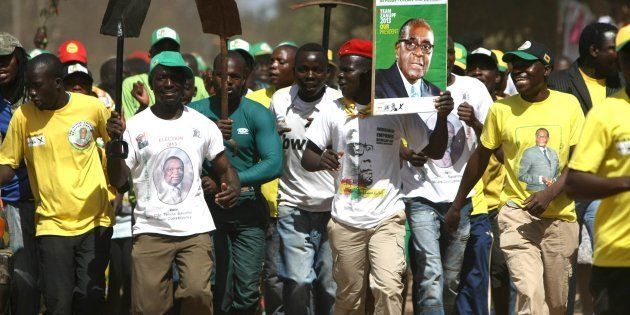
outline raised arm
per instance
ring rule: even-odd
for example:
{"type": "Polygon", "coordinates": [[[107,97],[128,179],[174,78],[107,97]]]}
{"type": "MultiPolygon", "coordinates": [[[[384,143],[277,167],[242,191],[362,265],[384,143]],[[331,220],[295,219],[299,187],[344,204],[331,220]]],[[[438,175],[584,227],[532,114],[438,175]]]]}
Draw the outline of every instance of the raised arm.
{"type": "Polygon", "coordinates": [[[448,145],[448,139],[447,118],[454,107],[454,103],[449,91],[442,91],[435,102],[435,106],[438,117],[433,131],[430,136],[428,145],[422,150],[422,153],[432,159],[438,160],[443,157],[448,145]]]}
{"type": "MultiPolygon", "coordinates": [[[[130,170],[124,159],[111,156],[109,152],[116,152],[120,151],[120,147],[116,147],[115,142],[110,141],[106,145],[106,152],[108,152],[107,161],[107,174],[110,184],[117,188],[122,188],[126,186],[130,175],[130,170]]],[[[107,122],[107,133],[111,139],[120,139],[125,130],[125,124],[118,113],[119,112],[113,111],[107,122]]],[[[133,152],[129,153],[133,155],[133,152]]]]}

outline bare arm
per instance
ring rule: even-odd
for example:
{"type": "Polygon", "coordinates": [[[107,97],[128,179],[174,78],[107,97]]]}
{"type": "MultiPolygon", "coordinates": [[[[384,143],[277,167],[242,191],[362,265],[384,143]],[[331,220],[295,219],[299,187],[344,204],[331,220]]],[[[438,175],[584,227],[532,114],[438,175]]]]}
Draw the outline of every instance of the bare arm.
{"type": "Polygon", "coordinates": [[[435,106],[438,117],[433,131],[430,136],[428,145],[422,150],[422,153],[432,159],[440,159],[443,157],[448,145],[448,137],[447,118],[454,107],[454,103],[449,91],[442,91],[435,102],[435,106]]]}
{"type": "Polygon", "coordinates": [[[213,169],[219,179],[221,184],[219,185],[220,191],[215,196],[215,202],[225,208],[231,208],[236,204],[240,195],[241,186],[239,178],[235,169],[230,164],[228,159],[222,151],[212,162],[213,169]]]}
{"type": "Polygon", "coordinates": [[[625,192],[630,190],[630,176],[616,177],[607,178],[591,173],[574,170],[570,169],[566,178],[565,189],[569,197],[577,199],[589,199],[589,200],[606,198],[613,195],[625,192]]]}
{"type": "Polygon", "coordinates": [[[15,172],[10,166],[6,165],[0,165],[0,184],[3,185],[7,184],[15,175],[15,172]]]}
{"type": "Polygon", "coordinates": [[[307,145],[302,157],[301,162],[302,167],[308,171],[313,172],[324,170],[338,170],[340,165],[339,160],[343,154],[343,152],[337,153],[332,150],[328,150],[322,151],[319,147],[309,140],[307,143],[307,145]]]}

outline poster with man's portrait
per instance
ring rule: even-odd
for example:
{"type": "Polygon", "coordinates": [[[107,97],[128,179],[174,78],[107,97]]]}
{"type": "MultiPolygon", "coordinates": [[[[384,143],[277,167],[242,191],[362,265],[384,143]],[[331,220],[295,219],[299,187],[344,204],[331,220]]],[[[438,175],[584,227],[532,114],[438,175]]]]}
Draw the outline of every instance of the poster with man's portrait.
{"type": "Polygon", "coordinates": [[[373,70],[373,106],[372,111],[374,115],[389,115],[409,113],[426,113],[435,111],[433,103],[440,91],[446,89],[447,39],[447,0],[375,0],[374,47],[373,70]]]}

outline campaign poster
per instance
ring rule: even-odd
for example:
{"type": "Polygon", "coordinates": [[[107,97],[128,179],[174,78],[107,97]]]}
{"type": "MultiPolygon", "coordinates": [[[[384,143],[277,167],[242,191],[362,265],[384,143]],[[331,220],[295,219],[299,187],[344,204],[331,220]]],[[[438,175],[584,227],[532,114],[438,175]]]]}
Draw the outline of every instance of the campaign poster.
{"type": "Polygon", "coordinates": [[[373,96],[372,115],[391,115],[409,113],[426,113],[435,111],[433,103],[440,91],[446,89],[447,71],[447,0],[375,0],[374,21],[373,96]]]}

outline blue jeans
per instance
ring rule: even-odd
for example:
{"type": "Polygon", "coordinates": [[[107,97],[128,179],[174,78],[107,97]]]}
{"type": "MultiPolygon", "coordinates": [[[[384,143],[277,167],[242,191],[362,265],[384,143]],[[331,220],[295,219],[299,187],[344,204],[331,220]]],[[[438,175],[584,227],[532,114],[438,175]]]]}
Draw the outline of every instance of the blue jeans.
{"type": "Polygon", "coordinates": [[[452,203],[434,203],[422,197],[414,198],[405,198],[407,218],[412,231],[412,250],[411,261],[414,278],[412,291],[414,314],[440,314],[451,313],[454,307],[458,287],[460,270],[462,266],[466,245],[470,231],[469,215],[472,207],[470,200],[462,207],[459,227],[455,235],[451,235],[445,230],[441,231],[444,220],[444,216],[452,203]]]}
{"type": "Polygon", "coordinates": [[[37,255],[37,246],[35,236],[35,223],[34,219],[35,211],[35,206],[33,201],[24,201],[26,202],[6,203],[5,208],[10,239],[9,246],[13,254],[13,266],[11,298],[11,310],[13,314],[39,314],[39,303],[41,294],[38,284],[38,279],[39,269],[37,255]]]}
{"type": "Polygon", "coordinates": [[[590,238],[591,242],[592,248],[594,248],[594,223],[596,214],[602,200],[594,200],[592,201],[576,201],[576,213],[578,217],[578,221],[582,226],[586,228],[590,238]]]}
{"type": "Polygon", "coordinates": [[[488,315],[490,311],[489,299],[490,283],[490,265],[491,251],[493,240],[493,236],[491,232],[491,223],[488,214],[479,214],[470,217],[470,235],[465,252],[463,265],[461,271],[459,289],[456,300],[457,313],[461,315],[469,314],[482,315],[488,315]]]}
{"type": "Polygon", "coordinates": [[[281,242],[281,255],[283,264],[278,271],[280,277],[283,281],[283,301],[285,314],[332,314],[335,299],[336,285],[332,276],[332,254],[327,233],[327,225],[331,217],[330,212],[311,212],[288,206],[280,206],[277,229],[281,242]]]}

